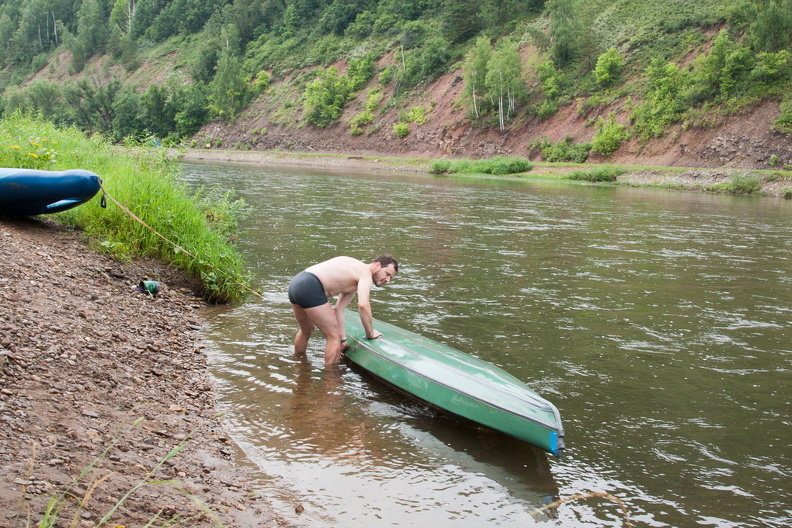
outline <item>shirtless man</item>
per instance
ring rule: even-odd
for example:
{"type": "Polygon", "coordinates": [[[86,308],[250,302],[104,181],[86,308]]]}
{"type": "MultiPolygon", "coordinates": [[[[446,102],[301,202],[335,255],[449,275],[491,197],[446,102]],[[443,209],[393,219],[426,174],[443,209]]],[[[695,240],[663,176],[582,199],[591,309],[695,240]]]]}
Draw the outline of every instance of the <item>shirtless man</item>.
{"type": "Polygon", "coordinates": [[[295,276],[288,288],[289,299],[300,328],[294,340],[295,353],[305,353],[309,339],[316,326],[326,338],[325,365],[338,363],[346,341],[344,311],[357,292],[358,298],[358,310],[367,338],[374,339],[383,335],[373,328],[372,314],[369,298],[371,285],[381,286],[389,282],[398,273],[398,263],[391,255],[381,255],[368,264],[347,256],[336,257],[312,266],[295,276]],[[335,308],[331,305],[328,298],[338,296],[335,308]]]}

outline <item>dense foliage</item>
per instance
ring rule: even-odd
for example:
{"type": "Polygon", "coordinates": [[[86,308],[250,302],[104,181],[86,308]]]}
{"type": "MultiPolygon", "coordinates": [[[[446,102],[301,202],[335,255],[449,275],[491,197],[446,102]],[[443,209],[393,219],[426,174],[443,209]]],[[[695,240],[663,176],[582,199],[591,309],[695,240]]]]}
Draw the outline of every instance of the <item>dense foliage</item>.
{"type": "Polygon", "coordinates": [[[245,203],[224,190],[201,190],[193,193],[177,181],[174,164],[155,148],[143,157],[132,151],[120,151],[101,138],[87,138],[78,129],[57,127],[51,123],[16,113],[0,119],[0,166],[50,170],[64,170],[77,167],[94,172],[102,178],[104,190],[147,224],[148,228],[135,221],[128,213],[109,201],[107,208],[101,208],[99,196],[81,206],[55,215],[60,221],[78,226],[88,234],[99,248],[121,259],[142,256],[156,257],[172,264],[202,282],[206,299],[218,301],[239,300],[248,293],[249,275],[245,269],[241,254],[233,243],[238,221],[246,212],[245,203]]]}
{"type": "MultiPolygon", "coordinates": [[[[0,112],[34,111],[49,120],[105,135],[115,141],[153,137],[175,142],[192,136],[209,120],[233,120],[255,97],[270,98],[295,120],[319,127],[333,126],[353,99],[366,108],[347,124],[352,135],[380,129],[376,114],[408,104],[409,91],[459,67],[466,86],[462,102],[472,122],[505,130],[529,116],[548,119],[563,106],[577,102],[579,112],[604,114],[618,106],[627,112],[590,123],[598,128],[591,148],[606,156],[634,135],[643,141],[662,135],[671,125],[708,126],[713,120],[770,97],[782,102],[775,128],[787,134],[792,126],[792,0],[668,0],[660,3],[629,0],[220,0],[0,0],[0,90],[0,112]],[[85,68],[101,54],[131,76],[143,61],[175,54],[177,70],[161,85],[136,86],[125,75],[112,77],[85,68]],[[81,75],[65,82],[48,82],[46,73],[26,82],[32,75],[60,67],[81,75]],[[296,98],[268,90],[281,80],[293,85],[296,98]]],[[[401,137],[409,134],[411,121],[400,118],[392,130],[401,137]]]]}

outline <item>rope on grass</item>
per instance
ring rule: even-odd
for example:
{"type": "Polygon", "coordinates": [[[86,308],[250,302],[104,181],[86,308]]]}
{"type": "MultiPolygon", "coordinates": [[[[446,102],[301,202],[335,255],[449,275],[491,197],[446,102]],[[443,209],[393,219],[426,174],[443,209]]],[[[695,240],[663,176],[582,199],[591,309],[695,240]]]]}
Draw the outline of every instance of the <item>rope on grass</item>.
{"type": "Polygon", "coordinates": [[[530,512],[530,516],[534,517],[535,515],[550,509],[556,508],[562,504],[573,500],[592,497],[600,497],[609,500],[618,504],[622,510],[625,525],[630,528],[635,528],[632,523],[626,506],[622,500],[615,496],[607,493],[599,492],[589,492],[591,493],[578,494],[563,498],[530,512]]]}
{"type": "MultiPolygon", "coordinates": [[[[140,224],[165,241],[194,259],[199,258],[179,245],[169,239],[154,229],[125,206],[116,200],[113,196],[108,193],[100,181],[100,187],[103,193],[101,204],[103,208],[106,207],[106,203],[105,198],[108,198],[123,211],[140,224]]],[[[243,286],[246,290],[262,299],[263,301],[263,295],[255,291],[246,285],[240,283],[236,283],[243,286]]]]}

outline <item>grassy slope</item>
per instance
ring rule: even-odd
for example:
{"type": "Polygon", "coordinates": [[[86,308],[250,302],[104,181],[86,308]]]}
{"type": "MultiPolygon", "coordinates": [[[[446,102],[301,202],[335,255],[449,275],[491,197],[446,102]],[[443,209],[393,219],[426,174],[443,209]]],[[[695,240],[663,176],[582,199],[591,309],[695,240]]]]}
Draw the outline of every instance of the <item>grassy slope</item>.
{"type": "Polygon", "coordinates": [[[52,124],[16,115],[0,119],[0,166],[53,170],[77,168],[91,171],[99,175],[108,194],[144,221],[151,229],[135,221],[124,210],[111,204],[105,209],[101,208],[98,196],[82,206],[55,215],[62,221],[80,227],[95,240],[99,248],[123,259],[141,256],[161,258],[200,280],[204,284],[206,297],[215,300],[232,300],[240,298],[247,289],[247,279],[241,256],[227,238],[229,226],[233,227],[233,209],[238,206],[220,195],[206,200],[190,193],[178,183],[165,157],[157,151],[141,153],[119,151],[101,139],[87,138],[75,129],[59,129],[52,124]],[[209,211],[217,221],[213,224],[207,221],[209,211]],[[176,244],[194,256],[176,248],[176,244]]]}

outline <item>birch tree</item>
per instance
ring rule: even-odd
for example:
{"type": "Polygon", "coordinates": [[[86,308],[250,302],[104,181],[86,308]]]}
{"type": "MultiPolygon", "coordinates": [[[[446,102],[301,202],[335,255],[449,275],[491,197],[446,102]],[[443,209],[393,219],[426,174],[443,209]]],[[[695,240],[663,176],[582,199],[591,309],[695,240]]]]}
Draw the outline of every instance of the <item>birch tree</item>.
{"type": "Polygon", "coordinates": [[[524,89],[522,78],[522,62],[516,45],[505,40],[494,52],[488,64],[488,70],[485,82],[490,96],[498,108],[499,124],[501,130],[505,129],[507,119],[515,112],[517,95],[524,89]]]}
{"type": "Polygon", "coordinates": [[[486,80],[488,64],[492,55],[492,50],[489,41],[486,37],[479,37],[472,48],[467,53],[463,67],[463,76],[466,84],[465,89],[466,94],[471,98],[472,106],[476,118],[480,117],[479,99],[486,94],[486,80]]]}

